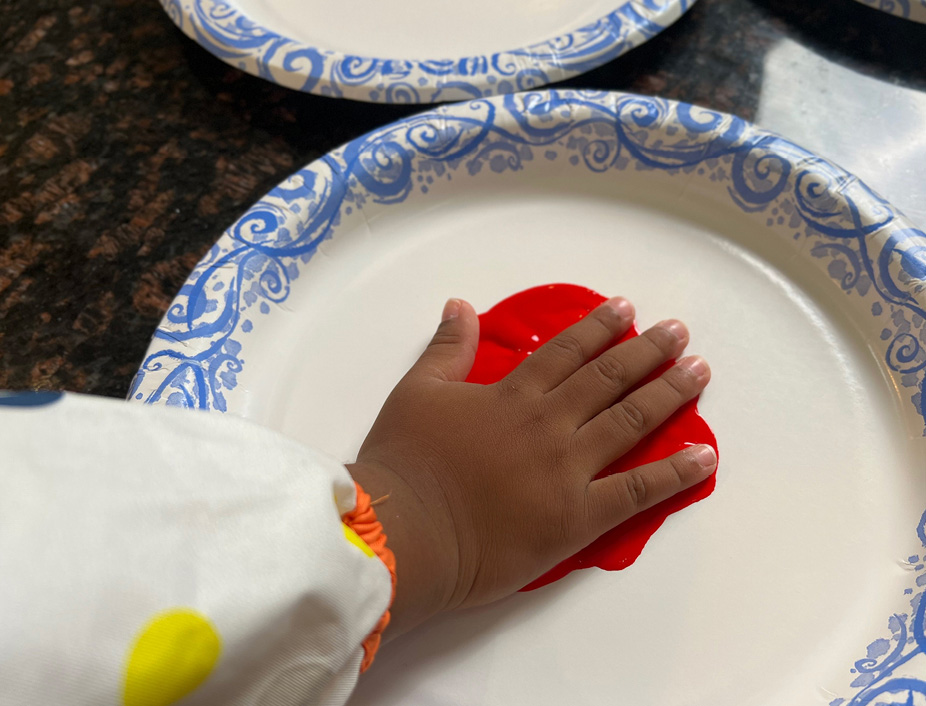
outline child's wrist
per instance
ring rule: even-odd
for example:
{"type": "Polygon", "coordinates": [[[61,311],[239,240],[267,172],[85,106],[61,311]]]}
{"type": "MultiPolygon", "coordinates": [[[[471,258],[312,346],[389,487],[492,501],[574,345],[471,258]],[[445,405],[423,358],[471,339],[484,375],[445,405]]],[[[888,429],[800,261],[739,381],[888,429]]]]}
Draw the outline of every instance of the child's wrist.
{"type": "Polygon", "coordinates": [[[353,478],[372,497],[377,517],[387,538],[387,544],[395,556],[397,580],[395,596],[391,609],[391,622],[383,635],[386,640],[404,633],[436,614],[449,608],[457,581],[458,551],[452,520],[439,501],[431,498],[426,488],[414,488],[386,465],[365,460],[346,465],[353,478]]]}

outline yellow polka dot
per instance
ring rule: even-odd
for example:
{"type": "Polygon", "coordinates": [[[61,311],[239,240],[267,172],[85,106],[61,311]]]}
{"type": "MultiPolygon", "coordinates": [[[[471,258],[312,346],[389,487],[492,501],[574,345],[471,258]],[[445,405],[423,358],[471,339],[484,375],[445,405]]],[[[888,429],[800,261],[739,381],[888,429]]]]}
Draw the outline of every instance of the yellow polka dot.
{"type": "Polygon", "coordinates": [[[221,649],[221,640],[215,629],[206,618],[189,609],[174,609],[158,615],[145,626],[136,639],[129,656],[126,675],[123,706],[167,706],[176,702],[197,688],[210,674],[218,660],[221,649]]]}
{"type": "Polygon", "coordinates": [[[360,549],[365,554],[369,557],[374,557],[375,555],[373,551],[360,537],[354,530],[345,523],[342,522],[342,525],[345,537],[348,541],[360,549]]]}

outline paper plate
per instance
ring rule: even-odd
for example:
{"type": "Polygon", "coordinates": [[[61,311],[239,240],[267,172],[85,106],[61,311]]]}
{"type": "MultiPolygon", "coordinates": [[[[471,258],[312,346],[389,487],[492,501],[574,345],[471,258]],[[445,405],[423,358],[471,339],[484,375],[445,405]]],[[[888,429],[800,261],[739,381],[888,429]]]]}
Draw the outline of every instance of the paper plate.
{"type": "Polygon", "coordinates": [[[356,0],[161,0],[162,6],[183,32],[223,61],[242,70],[290,88],[328,96],[386,103],[428,103],[469,99],[529,89],[586,72],[617,57],[661,32],[691,7],[696,0],[505,0],[470,0],[465,4],[427,0],[392,0],[372,3],[356,0]]]}
{"type": "Polygon", "coordinates": [[[922,703],[926,696],[926,413],[926,236],[849,173],[785,140],[728,115],[654,98],[599,92],[546,91],[456,104],[407,119],[360,138],[296,173],[264,197],[226,231],[192,274],[159,327],[130,394],[136,401],[240,414],[351,461],[386,396],[432,336],[445,298],[464,297],[481,312],[512,293],[543,283],[571,282],[634,301],[642,327],[671,316],[685,319],[693,333],[690,349],[711,361],[715,377],[698,405],[717,435],[723,461],[714,495],[668,519],[633,566],[618,573],[589,569],[483,609],[445,616],[388,645],[361,684],[352,704],[596,704],[685,704],[922,703]]]}
{"type": "Polygon", "coordinates": [[[857,1],[890,14],[896,16],[922,23],[926,23],[926,0],[857,0],[857,1]]]}

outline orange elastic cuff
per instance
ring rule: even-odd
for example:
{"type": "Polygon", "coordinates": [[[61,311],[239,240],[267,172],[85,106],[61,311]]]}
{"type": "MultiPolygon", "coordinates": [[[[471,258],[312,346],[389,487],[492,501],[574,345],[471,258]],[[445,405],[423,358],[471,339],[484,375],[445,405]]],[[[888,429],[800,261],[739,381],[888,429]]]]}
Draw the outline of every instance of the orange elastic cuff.
{"type": "MultiPolygon", "coordinates": [[[[359,484],[355,483],[357,501],[355,509],[345,515],[342,519],[370,548],[379,558],[390,572],[391,581],[390,608],[395,597],[396,583],[396,566],[394,554],[386,545],[387,538],[372,506],[370,496],[362,490],[359,484]]],[[[388,608],[381,617],[371,633],[366,637],[362,644],[364,655],[361,665],[361,673],[365,672],[373,662],[381,641],[381,637],[390,620],[390,614],[388,608]]]]}

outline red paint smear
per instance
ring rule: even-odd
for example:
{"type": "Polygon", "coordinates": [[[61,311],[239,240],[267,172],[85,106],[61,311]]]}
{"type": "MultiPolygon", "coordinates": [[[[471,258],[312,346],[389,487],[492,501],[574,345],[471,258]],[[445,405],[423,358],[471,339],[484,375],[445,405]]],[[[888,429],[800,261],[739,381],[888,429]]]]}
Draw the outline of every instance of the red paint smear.
{"type": "MultiPolygon", "coordinates": [[[[568,284],[555,284],[536,287],[511,296],[480,316],[480,338],[474,365],[466,381],[487,384],[496,382],[510,372],[531,353],[568,326],[578,321],[606,299],[590,289],[568,284]]],[[[621,570],[632,564],[641,553],[646,543],[668,516],[710,495],[715,486],[715,474],[701,483],[629,519],[520,590],[532,590],[553,582],[576,570],[595,566],[607,570],[621,570]]],[[[629,470],[666,457],[686,447],[706,443],[717,449],[715,436],[697,410],[696,400],[692,400],[627,454],[600,472],[597,478],[629,470]]],[[[641,384],[653,379],[671,366],[672,361],[657,370],[641,384]]],[[[639,332],[634,327],[622,337],[620,342],[636,336],[639,332]]]]}

